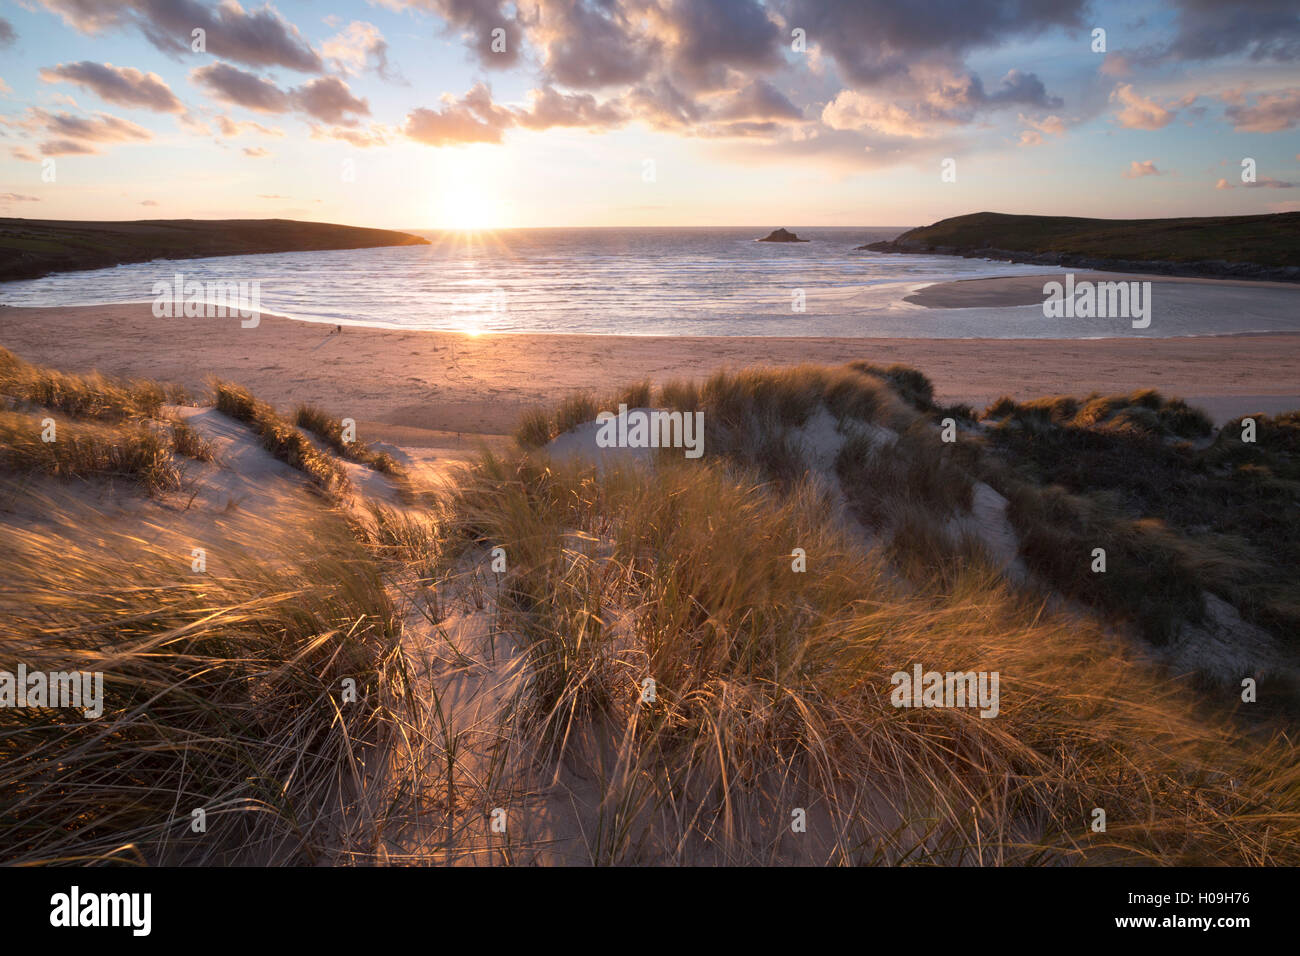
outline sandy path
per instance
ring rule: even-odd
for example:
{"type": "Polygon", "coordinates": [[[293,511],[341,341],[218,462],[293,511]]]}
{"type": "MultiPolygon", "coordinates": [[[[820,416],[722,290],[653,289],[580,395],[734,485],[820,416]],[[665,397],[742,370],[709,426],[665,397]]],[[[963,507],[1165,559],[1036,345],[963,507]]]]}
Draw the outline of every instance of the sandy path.
{"type": "Polygon", "coordinates": [[[361,438],[453,450],[475,435],[509,433],[522,410],[581,388],[609,389],[626,382],[705,376],[721,366],[784,365],[806,361],[837,364],[855,359],[915,365],[932,378],[941,399],[982,405],[1004,393],[1023,398],[1062,392],[1122,391],[1151,386],[1202,404],[1217,417],[1300,407],[1300,335],[1101,340],[736,338],[496,334],[472,337],[459,333],[373,329],[350,326],[331,336],[332,327],[267,316],[256,329],[242,329],[236,319],[155,319],[148,304],[51,308],[0,308],[0,343],[25,359],[66,370],[158,378],[201,389],[209,375],[235,379],[281,408],[305,401],[358,421],[361,438]]]}

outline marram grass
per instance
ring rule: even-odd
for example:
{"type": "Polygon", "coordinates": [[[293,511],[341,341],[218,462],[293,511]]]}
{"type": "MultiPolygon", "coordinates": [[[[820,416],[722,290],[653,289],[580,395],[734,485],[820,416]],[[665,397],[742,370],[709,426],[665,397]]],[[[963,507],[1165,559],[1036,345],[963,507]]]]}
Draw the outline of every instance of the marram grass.
{"type": "Polygon", "coordinates": [[[208,555],[209,570],[195,573],[189,552],[172,543],[141,540],[85,514],[66,513],[31,530],[0,524],[0,612],[6,623],[0,647],[0,670],[88,671],[104,673],[104,711],[95,721],[64,709],[0,709],[0,826],[4,863],[299,864],[329,862],[337,852],[337,821],[357,812],[348,805],[373,756],[401,670],[393,608],[374,565],[336,517],[287,526],[244,519],[208,555]],[[355,681],[356,702],[345,702],[344,679],[355,681]],[[195,810],[202,811],[204,829],[196,832],[195,810]]]}

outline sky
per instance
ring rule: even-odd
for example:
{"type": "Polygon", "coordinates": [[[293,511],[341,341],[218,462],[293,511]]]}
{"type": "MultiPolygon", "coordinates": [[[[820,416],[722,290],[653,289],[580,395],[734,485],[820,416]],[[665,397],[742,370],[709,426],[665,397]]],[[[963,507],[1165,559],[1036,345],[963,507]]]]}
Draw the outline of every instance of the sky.
{"type": "Polygon", "coordinates": [[[1185,0],[1102,2],[1013,0],[360,0],[352,3],[286,0],[264,5],[188,0],[0,0],[0,216],[53,219],[292,218],[402,229],[479,229],[552,226],[913,226],[976,211],[1125,218],[1249,214],[1300,210],[1300,6],[1295,0],[1185,0]]]}

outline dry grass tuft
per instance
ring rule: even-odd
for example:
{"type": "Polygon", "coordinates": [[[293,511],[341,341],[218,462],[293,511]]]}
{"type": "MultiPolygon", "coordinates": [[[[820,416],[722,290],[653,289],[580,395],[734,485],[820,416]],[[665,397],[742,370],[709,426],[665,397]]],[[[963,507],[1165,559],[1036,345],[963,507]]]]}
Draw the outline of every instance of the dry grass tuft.
{"type": "Polygon", "coordinates": [[[300,428],[305,428],[330,447],[334,452],[347,460],[363,464],[392,477],[404,474],[400,464],[389,454],[372,450],[366,443],[344,440],[344,427],[341,421],[332,417],[317,407],[308,405],[299,405],[295,412],[294,421],[300,428]]]}
{"type": "Polygon", "coordinates": [[[18,402],[40,406],[74,418],[86,418],[119,421],[130,418],[155,418],[164,402],[183,403],[189,399],[183,389],[150,381],[120,381],[97,374],[77,375],[32,365],[18,358],[6,349],[0,348],[0,393],[18,402]]]}
{"type": "Polygon", "coordinates": [[[0,648],[0,669],[14,672],[21,661],[31,671],[103,673],[103,714],[88,720],[79,710],[0,708],[0,820],[4,821],[3,860],[8,864],[138,862],[153,864],[304,864],[330,862],[339,848],[339,819],[365,817],[352,805],[403,682],[393,609],[374,566],[337,519],[326,517],[312,524],[246,523],[210,548],[208,573],[193,573],[188,552],[117,529],[91,515],[59,513],[53,508],[39,532],[0,525],[0,612],[7,622],[0,648]],[[206,833],[191,830],[194,810],[206,811],[206,833]],[[345,703],[344,679],[356,683],[356,703],[345,703]]]}
{"type": "Polygon", "coordinates": [[[122,478],[137,483],[149,493],[172,491],[181,488],[181,478],[170,452],[169,444],[157,430],[139,422],[112,423],[70,420],[60,416],[0,412],[0,466],[7,472],[27,475],[40,474],[63,479],[101,479],[122,478]],[[45,419],[53,420],[55,441],[43,441],[45,419]]]}
{"type": "Polygon", "coordinates": [[[303,472],[319,487],[328,493],[341,493],[351,485],[348,478],[336,461],[318,451],[296,427],[277,413],[270,405],[255,398],[247,389],[233,383],[217,381],[213,383],[218,411],[248,425],[261,437],[262,445],[278,459],[303,472]]]}

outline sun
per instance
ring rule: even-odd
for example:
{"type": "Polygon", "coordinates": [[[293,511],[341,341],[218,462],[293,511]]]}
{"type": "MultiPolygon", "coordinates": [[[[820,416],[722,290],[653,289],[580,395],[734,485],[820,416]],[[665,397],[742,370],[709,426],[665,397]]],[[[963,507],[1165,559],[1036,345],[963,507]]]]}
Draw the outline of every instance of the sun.
{"type": "Polygon", "coordinates": [[[436,228],[463,231],[477,231],[494,229],[502,226],[503,206],[500,200],[489,192],[472,185],[451,186],[435,199],[433,216],[436,228]]]}
{"type": "Polygon", "coordinates": [[[434,229],[453,231],[488,231],[509,227],[510,212],[501,186],[509,181],[509,171],[497,153],[470,148],[450,148],[439,150],[431,170],[430,218],[434,229]]]}

